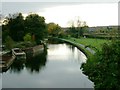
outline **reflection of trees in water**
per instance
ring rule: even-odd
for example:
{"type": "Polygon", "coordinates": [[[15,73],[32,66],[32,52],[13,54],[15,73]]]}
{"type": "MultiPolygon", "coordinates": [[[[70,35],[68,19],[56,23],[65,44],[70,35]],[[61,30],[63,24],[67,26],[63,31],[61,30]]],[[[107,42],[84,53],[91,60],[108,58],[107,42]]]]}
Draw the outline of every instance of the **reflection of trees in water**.
{"type": "Polygon", "coordinates": [[[75,46],[71,45],[67,43],[66,42],[67,47],[71,50],[72,50],[73,53],[75,49],[75,46]]]}
{"type": "Polygon", "coordinates": [[[19,73],[24,69],[24,66],[25,60],[17,60],[15,59],[13,64],[12,64],[10,68],[10,72],[14,72],[19,73]]]}
{"type": "Polygon", "coordinates": [[[31,72],[39,72],[42,67],[45,66],[46,62],[46,59],[47,51],[43,51],[45,52],[42,52],[39,54],[33,57],[30,58],[32,59],[24,60],[15,60],[13,64],[12,64],[10,68],[10,72],[20,73],[24,68],[25,67],[31,72]]]}
{"type": "Polygon", "coordinates": [[[53,44],[59,44],[60,43],[61,44],[65,42],[54,38],[49,38],[48,43],[53,44]]]}
{"type": "Polygon", "coordinates": [[[46,51],[42,53],[41,53],[36,56],[31,58],[32,59],[27,60],[25,64],[26,68],[31,72],[38,72],[43,68],[41,67],[45,66],[46,62],[46,58],[47,52],[46,51]]]}

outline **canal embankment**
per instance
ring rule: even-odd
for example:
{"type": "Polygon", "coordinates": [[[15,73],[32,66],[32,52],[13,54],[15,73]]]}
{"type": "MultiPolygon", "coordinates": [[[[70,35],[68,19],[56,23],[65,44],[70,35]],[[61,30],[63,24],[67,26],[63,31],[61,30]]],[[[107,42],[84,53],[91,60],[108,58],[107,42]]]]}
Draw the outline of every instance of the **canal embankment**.
{"type": "Polygon", "coordinates": [[[71,44],[76,47],[81,51],[88,57],[86,58],[91,58],[95,53],[95,51],[89,47],[87,47],[84,45],[73,41],[61,38],[53,38],[55,39],[63,41],[67,43],[71,44]]]}

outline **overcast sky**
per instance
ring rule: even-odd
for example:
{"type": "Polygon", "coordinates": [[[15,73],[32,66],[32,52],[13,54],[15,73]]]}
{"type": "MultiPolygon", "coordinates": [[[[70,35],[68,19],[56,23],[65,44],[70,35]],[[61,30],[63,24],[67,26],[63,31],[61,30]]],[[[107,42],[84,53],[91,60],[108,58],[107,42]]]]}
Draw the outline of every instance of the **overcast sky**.
{"type": "Polygon", "coordinates": [[[0,0],[3,2],[84,2],[85,3],[90,2],[88,3],[92,2],[96,2],[98,3],[101,2],[116,2],[116,3],[120,1],[118,0],[0,0]]]}
{"type": "MultiPolygon", "coordinates": [[[[73,2],[75,3],[71,2],[53,2],[55,3],[51,2],[32,2],[8,2],[5,0],[6,2],[2,2],[2,14],[4,15],[8,15],[9,13],[13,14],[14,13],[21,12],[25,16],[31,12],[39,14],[40,16],[44,16],[46,20],[46,23],[53,22],[57,23],[58,24],[63,27],[65,27],[69,26],[69,24],[68,22],[72,20],[76,20],[79,16],[80,20],[85,21],[87,22],[88,26],[99,26],[114,25],[118,25],[118,5],[117,0],[113,2],[113,0],[111,0],[108,2],[105,0],[102,2],[73,2]]],[[[93,1],[95,0],[91,0],[93,1]]]]}

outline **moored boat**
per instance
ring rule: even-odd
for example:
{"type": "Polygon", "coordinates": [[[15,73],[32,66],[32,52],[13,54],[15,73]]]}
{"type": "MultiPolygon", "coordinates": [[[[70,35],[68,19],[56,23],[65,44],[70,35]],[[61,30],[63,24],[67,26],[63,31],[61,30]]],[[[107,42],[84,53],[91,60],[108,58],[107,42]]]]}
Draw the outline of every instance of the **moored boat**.
{"type": "Polygon", "coordinates": [[[26,59],[26,53],[19,48],[13,48],[12,51],[12,55],[16,57],[16,59],[26,59]]]}
{"type": "Polygon", "coordinates": [[[3,54],[1,58],[3,59],[0,59],[0,72],[3,72],[8,70],[8,69],[12,64],[15,58],[16,57],[9,54],[5,54],[4,56],[3,54]]]}

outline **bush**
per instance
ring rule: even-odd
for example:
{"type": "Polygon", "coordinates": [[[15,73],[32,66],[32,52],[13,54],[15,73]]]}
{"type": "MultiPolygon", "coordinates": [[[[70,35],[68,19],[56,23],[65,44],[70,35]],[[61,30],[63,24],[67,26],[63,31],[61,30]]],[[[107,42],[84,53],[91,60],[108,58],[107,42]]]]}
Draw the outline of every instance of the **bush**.
{"type": "Polygon", "coordinates": [[[118,90],[120,90],[120,84],[119,86],[120,80],[120,65],[119,67],[120,61],[120,41],[116,41],[111,44],[104,44],[102,48],[102,51],[95,53],[97,54],[93,56],[92,59],[88,60],[87,59],[87,63],[83,65],[83,69],[84,73],[88,75],[90,79],[94,82],[95,86],[95,89],[101,89],[99,88],[110,89],[114,89],[114,88],[118,90]]]}
{"type": "Polygon", "coordinates": [[[32,47],[36,45],[36,42],[33,42],[28,41],[24,42],[20,42],[15,45],[15,47],[21,48],[25,48],[32,47]]]}
{"type": "Polygon", "coordinates": [[[23,37],[24,41],[32,41],[32,38],[30,33],[28,33],[23,37]]]}
{"type": "Polygon", "coordinates": [[[14,42],[10,36],[7,36],[5,40],[5,43],[6,49],[12,49],[14,46],[14,42]]]}

